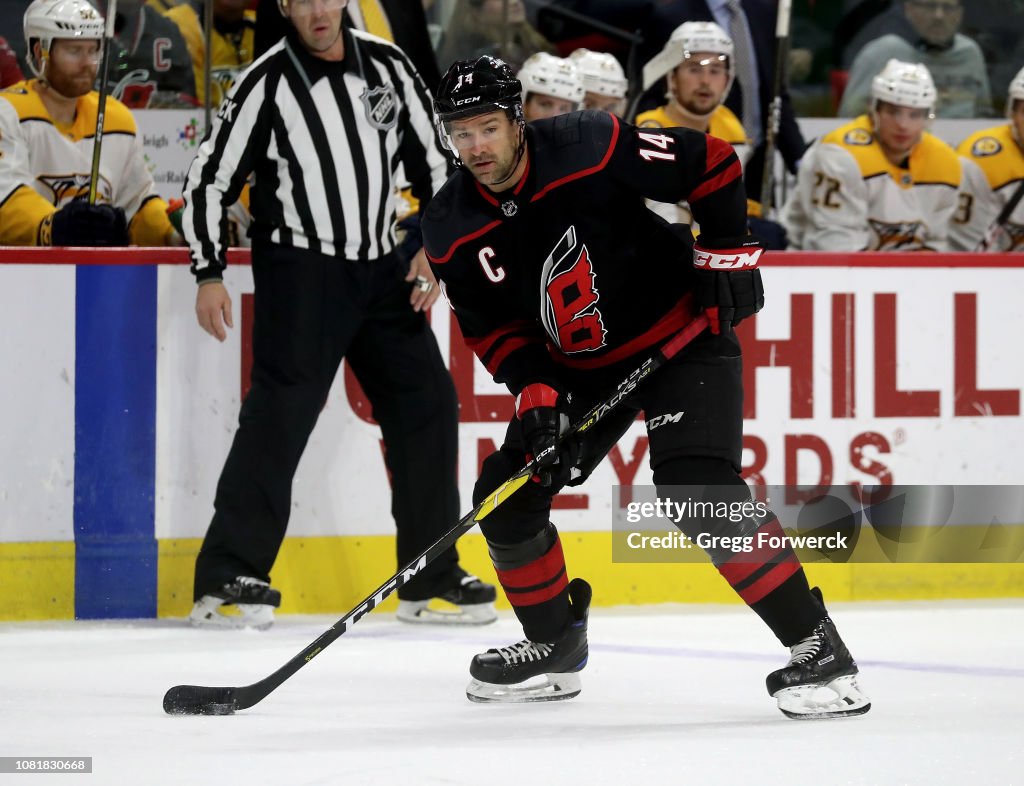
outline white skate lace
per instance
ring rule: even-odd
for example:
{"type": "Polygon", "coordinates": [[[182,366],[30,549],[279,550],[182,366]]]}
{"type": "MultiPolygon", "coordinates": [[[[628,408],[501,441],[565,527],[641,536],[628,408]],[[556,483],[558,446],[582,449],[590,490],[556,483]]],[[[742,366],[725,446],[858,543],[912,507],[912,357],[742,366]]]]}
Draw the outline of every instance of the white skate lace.
{"type": "Polygon", "coordinates": [[[498,648],[496,651],[508,665],[520,662],[540,661],[552,652],[552,645],[535,643],[528,640],[524,640],[516,644],[506,647],[498,648]]]}
{"type": "Polygon", "coordinates": [[[791,657],[788,665],[800,665],[807,662],[816,656],[820,648],[823,637],[822,633],[816,629],[812,634],[791,647],[791,657]]]}

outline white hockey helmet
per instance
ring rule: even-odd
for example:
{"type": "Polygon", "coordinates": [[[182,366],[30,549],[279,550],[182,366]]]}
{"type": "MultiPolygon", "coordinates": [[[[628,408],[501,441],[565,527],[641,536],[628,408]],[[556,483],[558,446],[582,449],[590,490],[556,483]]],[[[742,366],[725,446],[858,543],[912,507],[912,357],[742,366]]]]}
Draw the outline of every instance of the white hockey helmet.
{"type": "Polygon", "coordinates": [[[34,0],[26,10],[23,21],[24,29],[24,36],[28,49],[26,60],[31,71],[37,78],[42,76],[43,64],[35,62],[32,51],[32,40],[39,40],[44,61],[48,57],[54,39],[102,40],[104,36],[104,19],[94,7],[86,0],[34,0]]]}
{"type": "Polygon", "coordinates": [[[675,29],[661,52],[650,60],[643,68],[643,89],[646,90],[689,58],[691,54],[700,52],[713,53],[728,59],[729,79],[725,94],[729,92],[734,76],[733,62],[734,48],[732,39],[720,26],[712,22],[686,22],[675,29]]]}
{"type": "Polygon", "coordinates": [[[527,58],[517,76],[523,87],[523,98],[524,104],[531,93],[546,95],[572,102],[578,107],[585,95],[583,80],[577,68],[571,61],[542,52],[539,52],[527,58]]]}
{"type": "Polygon", "coordinates": [[[625,98],[628,87],[628,83],[621,65],[611,53],[593,51],[585,48],[579,48],[572,52],[569,57],[581,74],[585,91],[615,98],[625,98]]]}
{"type": "Polygon", "coordinates": [[[1024,68],[1022,68],[1014,77],[1010,82],[1006,107],[1006,112],[1008,117],[1012,114],[1015,101],[1020,100],[1024,100],[1024,68]]]}
{"type": "Polygon", "coordinates": [[[937,92],[931,75],[925,64],[904,62],[894,58],[889,60],[880,73],[874,77],[871,88],[872,104],[872,111],[876,111],[879,100],[899,106],[928,109],[930,118],[934,118],[934,109],[937,98],[937,92]]]}

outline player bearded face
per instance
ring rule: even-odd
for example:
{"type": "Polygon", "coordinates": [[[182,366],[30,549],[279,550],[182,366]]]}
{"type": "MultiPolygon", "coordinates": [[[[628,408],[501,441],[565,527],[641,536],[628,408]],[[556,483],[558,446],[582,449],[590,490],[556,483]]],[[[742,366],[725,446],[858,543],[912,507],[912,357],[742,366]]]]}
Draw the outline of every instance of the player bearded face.
{"type": "Polygon", "coordinates": [[[100,57],[100,42],[95,40],[80,40],[58,39],[52,42],[49,56],[43,73],[47,83],[53,91],[67,98],[76,98],[88,94],[93,89],[97,74],[100,57]]]}
{"type": "Polygon", "coordinates": [[[448,125],[448,133],[463,163],[480,183],[487,186],[514,185],[515,181],[510,178],[520,161],[518,154],[521,133],[519,125],[511,121],[503,111],[495,111],[483,115],[452,121],[448,125]]]}
{"type": "Polygon", "coordinates": [[[920,140],[929,118],[929,110],[925,108],[917,108],[901,106],[879,101],[877,109],[877,121],[876,136],[883,151],[892,163],[899,164],[909,155],[912,149],[920,140]]]}
{"type": "Polygon", "coordinates": [[[693,115],[704,116],[714,111],[722,102],[728,82],[728,66],[724,56],[712,53],[693,53],[671,73],[670,78],[672,92],[677,103],[693,115]]]}

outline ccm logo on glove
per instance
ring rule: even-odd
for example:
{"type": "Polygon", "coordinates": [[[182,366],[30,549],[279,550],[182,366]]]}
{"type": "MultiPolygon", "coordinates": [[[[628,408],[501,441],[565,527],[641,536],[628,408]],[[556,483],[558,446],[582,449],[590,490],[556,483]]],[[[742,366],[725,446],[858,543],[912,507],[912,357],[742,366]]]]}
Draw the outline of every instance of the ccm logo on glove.
{"type": "Polygon", "coordinates": [[[759,259],[764,248],[754,247],[716,250],[714,251],[694,246],[694,266],[700,269],[723,270],[736,270],[757,268],[759,259]]]}

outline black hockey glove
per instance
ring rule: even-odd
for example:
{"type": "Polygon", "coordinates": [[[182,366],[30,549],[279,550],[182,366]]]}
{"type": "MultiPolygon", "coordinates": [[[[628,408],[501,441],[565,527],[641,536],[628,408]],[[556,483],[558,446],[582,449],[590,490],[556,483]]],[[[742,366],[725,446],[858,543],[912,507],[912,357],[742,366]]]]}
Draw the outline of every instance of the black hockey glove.
{"type": "Polygon", "coordinates": [[[696,303],[708,315],[712,333],[728,332],[743,319],[757,313],[764,306],[764,292],[757,264],[763,250],[757,241],[748,237],[740,238],[707,240],[701,235],[694,244],[695,292],[696,303]]]}
{"type": "Polygon", "coordinates": [[[40,245],[105,247],[118,246],[127,246],[129,242],[126,217],[123,209],[107,204],[90,205],[83,199],[75,199],[45,219],[40,226],[40,245]]]}
{"type": "Polygon", "coordinates": [[[561,405],[563,400],[555,389],[543,383],[533,383],[523,388],[518,397],[516,410],[528,459],[535,458],[538,466],[534,480],[555,494],[574,478],[574,472],[579,475],[580,443],[575,437],[560,438],[568,428],[568,417],[561,405]]]}

